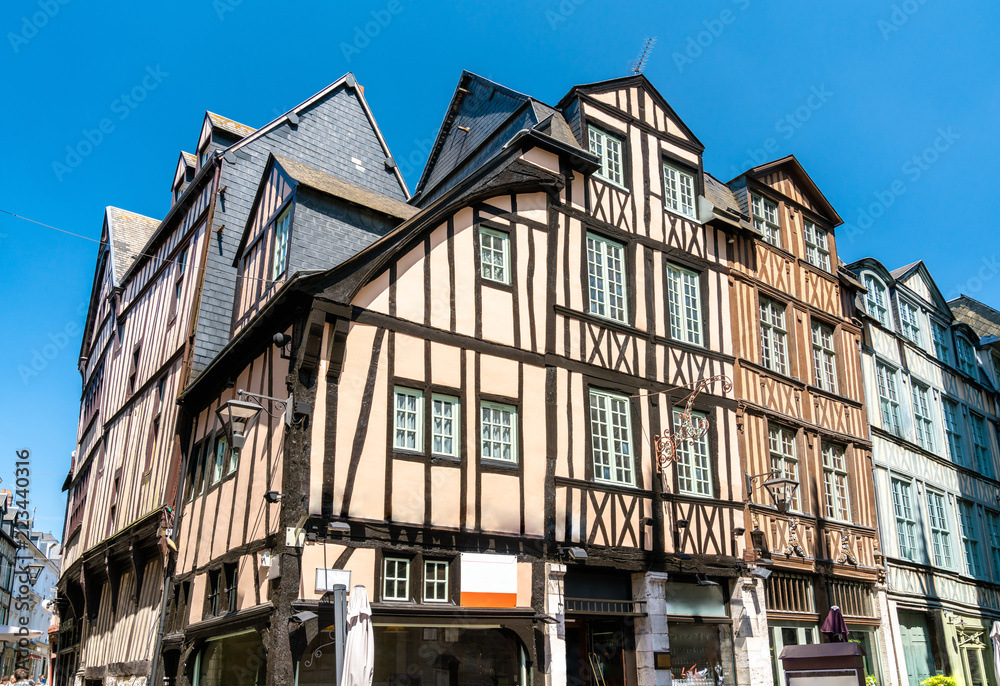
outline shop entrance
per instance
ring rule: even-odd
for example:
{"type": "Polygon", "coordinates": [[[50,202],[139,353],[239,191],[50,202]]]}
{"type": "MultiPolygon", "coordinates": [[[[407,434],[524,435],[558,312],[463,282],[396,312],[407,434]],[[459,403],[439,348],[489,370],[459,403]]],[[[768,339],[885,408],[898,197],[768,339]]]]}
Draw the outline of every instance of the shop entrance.
{"type": "Polygon", "coordinates": [[[567,686],[636,686],[636,671],[633,621],[631,617],[614,617],[610,618],[575,618],[566,620],[567,686]]]}

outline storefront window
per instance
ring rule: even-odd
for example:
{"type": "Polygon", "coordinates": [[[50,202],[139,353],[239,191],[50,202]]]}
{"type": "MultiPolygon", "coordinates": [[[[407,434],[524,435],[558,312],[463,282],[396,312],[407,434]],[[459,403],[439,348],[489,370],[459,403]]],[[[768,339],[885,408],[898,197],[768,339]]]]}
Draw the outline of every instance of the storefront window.
{"type": "Polygon", "coordinates": [[[255,686],[264,667],[264,654],[260,635],[255,631],[210,639],[197,655],[195,667],[195,679],[194,686],[255,686]]]}
{"type": "Polygon", "coordinates": [[[876,679],[877,683],[882,683],[879,657],[877,650],[878,643],[876,630],[872,628],[859,628],[855,626],[850,626],[850,640],[859,644],[862,648],[864,652],[864,662],[866,675],[873,675],[876,679]]]}
{"type": "Polygon", "coordinates": [[[466,629],[460,626],[450,627],[374,627],[375,655],[374,686],[456,686],[468,684],[481,684],[485,686],[527,686],[527,659],[520,642],[511,631],[504,629],[466,629]]]}
{"type": "Polygon", "coordinates": [[[732,635],[732,626],[728,623],[686,623],[668,620],[673,683],[679,686],[735,686],[732,635]]]}

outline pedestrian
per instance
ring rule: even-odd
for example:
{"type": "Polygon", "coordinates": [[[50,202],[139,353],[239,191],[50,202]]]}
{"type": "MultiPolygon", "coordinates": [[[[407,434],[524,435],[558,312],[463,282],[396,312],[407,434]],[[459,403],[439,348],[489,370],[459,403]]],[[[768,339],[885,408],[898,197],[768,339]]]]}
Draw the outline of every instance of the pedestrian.
{"type": "Polygon", "coordinates": [[[17,668],[14,673],[15,683],[16,686],[28,686],[28,681],[29,673],[27,669],[21,668],[17,668]]]}

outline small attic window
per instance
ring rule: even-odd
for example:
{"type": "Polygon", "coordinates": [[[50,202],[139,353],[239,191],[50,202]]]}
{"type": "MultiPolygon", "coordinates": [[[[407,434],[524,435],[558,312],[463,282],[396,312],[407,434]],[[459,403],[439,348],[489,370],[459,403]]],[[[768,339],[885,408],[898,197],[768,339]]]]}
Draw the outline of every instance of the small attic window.
{"type": "Polygon", "coordinates": [[[173,190],[173,198],[175,203],[180,198],[183,192],[183,183],[177,183],[173,190]]]}
{"type": "Polygon", "coordinates": [[[199,167],[203,167],[206,165],[209,158],[211,154],[211,150],[210,145],[206,144],[205,148],[200,152],[198,157],[199,161],[199,167]]]}

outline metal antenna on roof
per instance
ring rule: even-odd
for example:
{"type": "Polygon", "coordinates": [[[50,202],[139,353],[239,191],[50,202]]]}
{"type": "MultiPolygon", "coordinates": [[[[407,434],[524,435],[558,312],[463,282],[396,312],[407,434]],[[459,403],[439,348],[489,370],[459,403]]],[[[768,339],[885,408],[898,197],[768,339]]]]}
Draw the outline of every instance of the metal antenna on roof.
{"type": "Polygon", "coordinates": [[[657,40],[656,36],[651,38],[646,38],[644,46],[638,58],[629,64],[629,68],[633,74],[638,74],[642,73],[646,65],[646,63],[657,40]]]}

